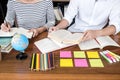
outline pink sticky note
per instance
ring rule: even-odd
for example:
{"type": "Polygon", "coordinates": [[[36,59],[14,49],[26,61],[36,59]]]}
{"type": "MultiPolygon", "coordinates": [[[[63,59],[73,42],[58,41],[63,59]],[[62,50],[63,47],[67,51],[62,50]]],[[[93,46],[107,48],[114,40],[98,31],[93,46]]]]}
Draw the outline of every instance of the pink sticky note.
{"type": "Polygon", "coordinates": [[[75,67],[88,67],[88,64],[86,59],[74,59],[75,67]]]}
{"type": "Polygon", "coordinates": [[[60,51],[60,57],[65,58],[71,58],[72,56],[71,51],[60,51]]]}

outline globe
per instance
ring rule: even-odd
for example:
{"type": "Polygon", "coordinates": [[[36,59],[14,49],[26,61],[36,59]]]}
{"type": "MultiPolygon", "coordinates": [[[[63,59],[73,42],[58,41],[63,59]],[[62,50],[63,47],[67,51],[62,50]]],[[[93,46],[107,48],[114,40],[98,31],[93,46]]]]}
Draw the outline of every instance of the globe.
{"type": "Polygon", "coordinates": [[[15,34],[12,39],[11,42],[11,44],[13,48],[14,49],[20,52],[16,57],[18,59],[23,59],[27,57],[27,55],[23,54],[25,50],[28,46],[29,45],[29,41],[27,37],[25,35],[21,34],[15,34]]]}

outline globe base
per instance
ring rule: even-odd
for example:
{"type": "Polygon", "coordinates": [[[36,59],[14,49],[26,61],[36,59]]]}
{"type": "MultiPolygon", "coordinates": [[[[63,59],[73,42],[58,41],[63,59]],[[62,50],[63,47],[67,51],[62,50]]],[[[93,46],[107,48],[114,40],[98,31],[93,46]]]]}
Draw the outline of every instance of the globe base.
{"type": "Polygon", "coordinates": [[[16,59],[20,60],[24,60],[27,59],[27,54],[22,52],[20,52],[16,57],[16,59]]]}

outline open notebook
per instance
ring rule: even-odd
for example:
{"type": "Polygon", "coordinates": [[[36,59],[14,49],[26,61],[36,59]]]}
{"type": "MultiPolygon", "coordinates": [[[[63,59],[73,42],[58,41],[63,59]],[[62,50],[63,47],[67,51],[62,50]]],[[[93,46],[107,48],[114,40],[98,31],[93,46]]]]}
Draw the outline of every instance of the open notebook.
{"type": "Polygon", "coordinates": [[[27,32],[30,31],[21,27],[18,28],[14,27],[16,28],[11,28],[10,32],[5,32],[1,30],[0,31],[0,37],[11,37],[15,35],[16,33],[23,34],[28,38],[30,38],[28,39],[32,38],[33,32],[27,32]]]}
{"type": "Polygon", "coordinates": [[[42,39],[38,41],[37,41],[34,43],[39,50],[44,54],[50,52],[60,49],[74,45],[76,44],[67,44],[61,43],[49,38],[45,38],[43,39],[42,39]]]}
{"type": "Polygon", "coordinates": [[[86,50],[93,49],[97,48],[102,49],[108,46],[111,46],[120,47],[119,44],[118,44],[109,36],[101,36],[103,37],[98,37],[95,39],[90,40],[82,42],[79,44],[78,45],[81,50],[86,50]]]}

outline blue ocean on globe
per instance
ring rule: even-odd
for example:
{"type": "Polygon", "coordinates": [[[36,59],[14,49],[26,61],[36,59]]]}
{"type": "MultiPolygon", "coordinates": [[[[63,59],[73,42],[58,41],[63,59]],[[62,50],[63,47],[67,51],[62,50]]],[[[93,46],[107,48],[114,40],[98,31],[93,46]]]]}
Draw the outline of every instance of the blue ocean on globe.
{"type": "Polygon", "coordinates": [[[15,34],[12,39],[11,42],[11,44],[13,48],[14,49],[18,51],[22,52],[27,48],[29,44],[29,40],[28,39],[25,35],[21,34],[15,34]]]}

